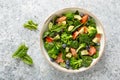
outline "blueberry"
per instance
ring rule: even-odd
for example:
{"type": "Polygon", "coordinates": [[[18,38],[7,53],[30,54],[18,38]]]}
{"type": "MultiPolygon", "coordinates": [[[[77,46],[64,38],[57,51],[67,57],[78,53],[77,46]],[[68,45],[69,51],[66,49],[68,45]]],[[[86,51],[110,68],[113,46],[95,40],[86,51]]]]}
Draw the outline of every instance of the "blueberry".
{"type": "Polygon", "coordinates": [[[62,44],[62,47],[65,48],[66,48],[66,44],[62,44]]]}
{"type": "Polygon", "coordinates": [[[86,46],[86,49],[89,50],[90,48],[90,46],[86,46]]]}
{"type": "Polygon", "coordinates": [[[66,60],[66,64],[69,65],[70,63],[70,61],[68,60],[66,60]]]}
{"type": "Polygon", "coordinates": [[[70,61],[68,60],[66,60],[66,68],[69,69],[70,67],[70,61]]]}
{"type": "Polygon", "coordinates": [[[71,66],[66,64],[66,68],[69,69],[70,67],[71,66]]]}
{"type": "Polygon", "coordinates": [[[52,58],[49,59],[53,62],[54,62],[54,59],[52,58]]]}

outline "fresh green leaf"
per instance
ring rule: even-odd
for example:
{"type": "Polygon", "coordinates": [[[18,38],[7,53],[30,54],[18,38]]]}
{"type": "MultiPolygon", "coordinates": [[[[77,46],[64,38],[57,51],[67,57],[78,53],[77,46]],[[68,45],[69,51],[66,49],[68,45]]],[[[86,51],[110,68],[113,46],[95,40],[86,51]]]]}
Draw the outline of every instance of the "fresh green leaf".
{"type": "Polygon", "coordinates": [[[66,25],[59,25],[57,24],[53,26],[50,31],[54,32],[52,31],[56,32],[60,32],[62,29],[66,28],[66,25]]]}
{"type": "Polygon", "coordinates": [[[71,32],[73,32],[77,29],[83,25],[81,24],[73,28],[71,32]]]}
{"type": "Polygon", "coordinates": [[[95,21],[91,16],[89,20],[88,18],[87,25],[88,26],[90,26],[96,28],[96,22],[95,21]]]}
{"type": "Polygon", "coordinates": [[[50,33],[49,31],[45,31],[43,35],[43,38],[47,37],[50,33]]]}
{"type": "Polygon", "coordinates": [[[95,59],[99,56],[99,52],[97,50],[96,54],[93,55],[92,58],[95,59]]]}
{"type": "Polygon", "coordinates": [[[30,30],[37,30],[38,28],[38,24],[34,22],[31,20],[30,20],[22,26],[24,26],[24,28],[26,28],[30,30]]]}
{"type": "Polygon", "coordinates": [[[47,51],[53,48],[54,46],[54,44],[52,43],[45,42],[44,44],[44,48],[45,47],[47,51]]]}
{"type": "Polygon", "coordinates": [[[74,19],[74,13],[70,12],[66,13],[65,16],[66,16],[68,20],[70,20],[74,19]]]}
{"type": "Polygon", "coordinates": [[[89,26],[88,29],[88,34],[90,38],[94,38],[97,33],[97,32],[96,28],[89,26]]]}
{"type": "Polygon", "coordinates": [[[14,58],[18,58],[22,60],[24,62],[29,65],[33,64],[33,62],[30,56],[28,55],[27,54],[28,48],[25,44],[21,44],[12,56],[14,58]]]}
{"type": "Polygon", "coordinates": [[[25,56],[21,58],[23,62],[29,65],[32,65],[33,63],[33,62],[32,58],[28,55],[26,54],[25,56]]]}
{"type": "Polygon", "coordinates": [[[82,24],[79,20],[74,20],[74,24],[72,25],[77,26],[78,26],[82,24]]]}
{"type": "Polygon", "coordinates": [[[14,58],[20,58],[27,54],[28,48],[28,46],[27,48],[25,44],[21,44],[12,56],[14,58]]]}
{"type": "Polygon", "coordinates": [[[59,54],[59,50],[55,45],[52,47],[53,48],[48,50],[48,54],[51,58],[56,59],[58,54],[59,54]]]}

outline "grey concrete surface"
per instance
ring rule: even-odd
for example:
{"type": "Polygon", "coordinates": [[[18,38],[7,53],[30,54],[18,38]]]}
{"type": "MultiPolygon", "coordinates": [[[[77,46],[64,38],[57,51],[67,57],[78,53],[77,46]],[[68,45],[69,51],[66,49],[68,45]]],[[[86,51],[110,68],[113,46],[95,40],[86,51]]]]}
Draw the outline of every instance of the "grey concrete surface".
{"type": "Polygon", "coordinates": [[[118,0],[0,0],[0,80],[120,80],[120,30],[120,1],[118,0]],[[39,30],[41,29],[42,25],[49,14],[58,10],[67,7],[79,7],[84,8],[96,15],[100,21],[101,21],[104,26],[105,31],[106,35],[106,48],[104,54],[99,62],[92,68],[91,69],[81,73],[73,74],[72,74],[61,72],[55,69],[50,65],[48,63],[42,54],[39,47],[39,36],[40,32],[38,31],[30,31],[22,27],[23,23],[28,20],[31,19],[39,23],[39,30]],[[25,64],[21,61],[14,59],[11,56],[13,52],[17,49],[18,45],[23,42],[24,42],[29,46],[29,50],[28,53],[32,58],[34,60],[34,64],[33,66],[29,66],[25,64]]]}

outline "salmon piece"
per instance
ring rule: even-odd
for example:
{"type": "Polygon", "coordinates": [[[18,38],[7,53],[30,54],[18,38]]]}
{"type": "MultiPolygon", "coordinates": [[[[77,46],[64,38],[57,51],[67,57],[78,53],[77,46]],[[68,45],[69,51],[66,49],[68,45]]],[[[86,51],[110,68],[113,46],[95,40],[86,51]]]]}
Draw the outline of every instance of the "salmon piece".
{"type": "Polygon", "coordinates": [[[83,24],[87,22],[88,18],[88,15],[87,14],[83,16],[81,21],[83,24]]]}
{"type": "Polygon", "coordinates": [[[64,61],[62,58],[62,53],[60,53],[57,57],[56,62],[59,63],[63,63],[64,61]]]}
{"type": "Polygon", "coordinates": [[[71,54],[72,52],[73,57],[77,57],[77,53],[75,49],[74,48],[70,48],[71,54]]]}
{"type": "Polygon", "coordinates": [[[90,56],[94,55],[95,53],[96,55],[96,48],[94,46],[90,46],[89,53],[90,56]]]}
{"type": "Polygon", "coordinates": [[[68,18],[65,16],[63,16],[59,18],[55,21],[59,23],[60,23],[66,20],[68,18]]]}

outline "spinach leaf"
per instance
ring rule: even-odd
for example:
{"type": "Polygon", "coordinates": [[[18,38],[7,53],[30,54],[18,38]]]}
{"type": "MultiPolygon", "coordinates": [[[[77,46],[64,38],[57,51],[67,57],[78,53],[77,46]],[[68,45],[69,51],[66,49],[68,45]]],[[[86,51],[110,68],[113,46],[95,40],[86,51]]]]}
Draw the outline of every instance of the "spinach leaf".
{"type": "Polygon", "coordinates": [[[83,25],[81,24],[79,25],[74,27],[71,32],[73,32],[77,29],[83,25]]]}
{"type": "Polygon", "coordinates": [[[88,18],[87,25],[88,26],[90,26],[96,28],[96,22],[95,21],[91,16],[89,20],[88,18]]]}
{"type": "Polygon", "coordinates": [[[99,56],[99,52],[97,50],[96,54],[93,55],[92,58],[95,59],[99,56]]]}
{"type": "Polygon", "coordinates": [[[66,13],[65,16],[66,16],[68,20],[70,20],[74,19],[74,13],[70,12],[66,13]]]}
{"type": "Polygon", "coordinates": [[[32,65],[33,64],[33,60],[32,59],[29,55],[25,55],[25,56],[21,58],[23,62],[29,65],[32,65]]]}
{"type": "Polygon", "coordinates": [[[50,33],[50,31],[45,31],[43,34],[43,38],[47,37],[50,33]]]}
{"type": "Polygon", "coordinates": [[[54,32],[52,31],[56,32],[60,32],[62,29],[66,28],[66,25],[59,25],[57,24],[53,26],[50,31],[54,32]]]}

